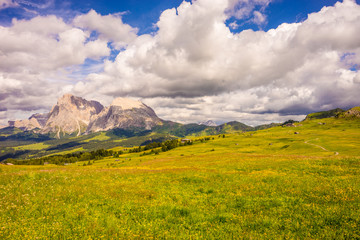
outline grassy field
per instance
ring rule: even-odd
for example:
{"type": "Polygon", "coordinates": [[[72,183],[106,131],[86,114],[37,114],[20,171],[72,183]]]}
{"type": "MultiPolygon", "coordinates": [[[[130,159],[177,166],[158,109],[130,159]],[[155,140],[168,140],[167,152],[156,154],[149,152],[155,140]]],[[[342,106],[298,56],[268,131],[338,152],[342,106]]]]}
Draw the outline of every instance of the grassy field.
{"type": "Polygon", "coordinates": [[[13,148],[16,150],[40,150],[45,149],[50,146],[43,143],[34,143],[36,144],[23,145],[15,147],[13,148]]]}
{"type": "Polygon", "coordinates": [[[176,239],[229,239],[233,238],[250,239],[360,239],[360,121],[356,119],[322,119],[301,122],[295,127],[277,127],[260,131],[213,136],[208,141],[178,148],[155,155],[140,156],[140,153],[125,154],[117,158],[105,158],[84,167],[82,162],[66,166],[0,166],[0,239],[141,239],[145,238],[176,239]]]}
{"type": "Polygon", "coordinates": [[[103,132],[98,135],[92,138],[81,141],[84,142],[86,142],[97,141],[95,140],[99,141],[103,141],[108,140],[111,138],[108,136],[106,136],[105,132],[103,132]]]}

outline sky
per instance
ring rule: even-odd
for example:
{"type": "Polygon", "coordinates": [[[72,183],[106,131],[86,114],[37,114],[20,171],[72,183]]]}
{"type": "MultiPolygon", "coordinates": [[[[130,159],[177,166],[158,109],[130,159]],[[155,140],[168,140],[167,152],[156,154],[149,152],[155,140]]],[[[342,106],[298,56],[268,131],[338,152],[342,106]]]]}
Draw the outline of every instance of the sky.
{"type": "Polygon", "coordinates": [[[235,120],[251,125],[285,121],[289,119],[302,120],[308,113],[332,109],[339,107],[346,109],[360,104],[360,0],[296,0],[146,0],[109,1],[83,0],[74,1],[42,0],[0,0],[0,125],[6,125],[8,120],[25,119],[36,113],[49,112],[59,97],[66,93],[71,93],[89,100],[96,100],[107,106],[116,97],[128,97],[140,100],[154,109],[160,118],[185,123],[213,120],[218,124],[235,120]]]}

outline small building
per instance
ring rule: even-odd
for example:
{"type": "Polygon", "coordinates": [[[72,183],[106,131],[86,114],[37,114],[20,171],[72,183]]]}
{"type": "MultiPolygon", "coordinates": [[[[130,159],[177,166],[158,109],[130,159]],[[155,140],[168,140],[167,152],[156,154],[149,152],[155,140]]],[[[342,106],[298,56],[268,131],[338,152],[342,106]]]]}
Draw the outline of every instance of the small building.
{"type": "Polygon", "coordinates": [[[181,139],[181,143],[185,143],[193,141],[190,139],[181,139]]]}

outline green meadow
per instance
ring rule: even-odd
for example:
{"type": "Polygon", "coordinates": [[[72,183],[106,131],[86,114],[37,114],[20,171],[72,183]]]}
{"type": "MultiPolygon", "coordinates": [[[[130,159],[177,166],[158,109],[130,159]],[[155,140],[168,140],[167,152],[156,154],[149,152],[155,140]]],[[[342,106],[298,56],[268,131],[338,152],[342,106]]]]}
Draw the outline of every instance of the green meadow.
{"type": "Polygon", "coordinates": [[[23,145],[15,147],[13,148],[16,150],[40,150],[48,147],[49,146],[45,144],[41,142],[41,143],[30,144],[28,145],[23,145]]]}
{"type": "MultiPolygon", "coordinates": [[[[231,134],[210,136],[209,141],[194,141],[193,145],[184,146],[156,154],[129,153],[94,161],[74,163],[66,166],[48,165],[40,166],[0,165],[0,239],[201,239],[360,239],[360,119],[340,119],[328,118],[308,120],[286,127],[275,127],[254,132],[235,132],[231,134]]],[[[39,144],[21,147],[39,149],[45,146],[39,144]]],[[[116,149],[123,149],[120,143],[116,149]]],[[[99,135],[100,140],[106,135],[99,135]]]]}

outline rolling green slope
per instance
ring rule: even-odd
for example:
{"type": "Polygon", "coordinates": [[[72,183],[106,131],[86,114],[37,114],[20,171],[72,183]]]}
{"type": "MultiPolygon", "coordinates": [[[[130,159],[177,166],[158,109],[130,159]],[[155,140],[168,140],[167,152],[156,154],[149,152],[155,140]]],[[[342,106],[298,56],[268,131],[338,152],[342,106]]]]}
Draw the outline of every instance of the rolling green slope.
{"type": "Polygon", "coordinates": [[[242,123],[236,121],[232,121],[224,124],[217,127],[216,126],[217,133],[227,133],[243,131],[252,131],[256,130],[252,127],[242,123]]]}
{"type": "Polygon", "coordinates": [[[309,114],[307,115],[306,119],[321,119],[325,118],[336,117],[340,114],[344,112],[345,112],[345,110],[338,108],[335,109],[327,111],[323,111],[309,114]]]}
{"type": "MultiPolygon", "coordinates": [[[[74,163],[66,166],[47,165],[43,166],[0,166],[0,239],[30,239],[35,236],[41,239],[147,239],[155,238],[166,239],[230,239],[234,238],[255,239],[359,239],[360,184],[360,120],[356,118],[328,118],[308,120],[288,126],[279,126],[254,132],[237,132],[206,137],[193,137],[193,145],[181,146],[165,152],[143,154],[144,152],[127,153],[114,157],[109,156],[100,160],[74,163]]],[[[33,149],[41,145],[31,145],[33,149]]]]}
{"type": "Polygon", "coordinates": [[[111,148],[118,146],[129,147],[144,145],[150,142],[161,142],[169,139],[210,135],[214,134],[225,133],[242,130],[253,130],[253,128],[238,122],[233,122],[216,127],[211,127],[195,124],[181,124],[168,121],[162,125],[158,126],[151,130],[137,129],[113,129],[106,132],[101,132],[78,136],[76,134],[70,135],[65,135],[60,139],[55,138],[55,134],[45,135],[39,134],[32,131],[24,131],[14,128],[8,128],[0,130],[0,161],[9,158],[23,159],[28,158],[40,157],[48,155],[61,154],[83,151],[88,151],[111,148]]]}
{"type": "MultiPolygon", "coordinates": [[[[84,151],[91,151],[99,149],[106,149],[119,146],[130,147],[141,145],[146,142],[151,141],[161,142],[173,138],[167,134],[153,133],[147,131],[134,134],[128,131],[118,130],[117,129],[107,132],[102,132],[79,136],[80,137],[70,137],[59,139],[45,137],[47,138],[43,141],[39,141],[35,137],[19,141],[15,140],[6,140],[0,141],[1,146],[0,149],[0,161],[10,158],[20,159],[33,158],[57,154],[63,154],[84,151]]],[[[37,135],[34,133],[23,132],[16,135],[11,135],[11,137],[20,135],[37,135]]],[[[40,139],[45,135],[39,135],[40,139]]]]}
{"type": "MultiPolygon", "coordinates": [[[[271,124],[252,127],[236,121],[223,124],[216,127],[212,127],[195,124],[181,124],[169,121],[164,121],[162,125],[156,127],[151,130],[137,129],[114,129],[106,132],[102,132],[79,136],[68,135],[61,139],[57,139],[53,138],[49,135],[43,135],[32,132],[25,132],[19,129],[13,128],[0,129],[0,161],[10,158],[21,159],[39,157],[50,155],[70,153],[84,151],[91,151],[99,149],[105,149],[117,147],[131,147],[145,145],[151,142],[160,142],[176,138],[191,138],[211,135],[224,134],[271,129],[275,129],[282,124],[271,124]]],[[[351,119],[356,122],[360,115],[359,106],[346,111],[339,109],[309,114],[305,120],[300,125],[293,121],[287,121],[281,126],[292,126],[297,125],[301,131],[301,125],[307,126],[310,124],[315,124],[316,130],[329,127],[325,123],[334,120],[340,124],[345,119],[351,119]]],[[[319,141],[316,137],[313,139],[301,139],[308,145],[315,145],[319,141]]],[[[292,148],[292,144],[287,144],[286,148],[292,148]]],[[[269,143],[271,147],[275,144],[269,143]]]]}

